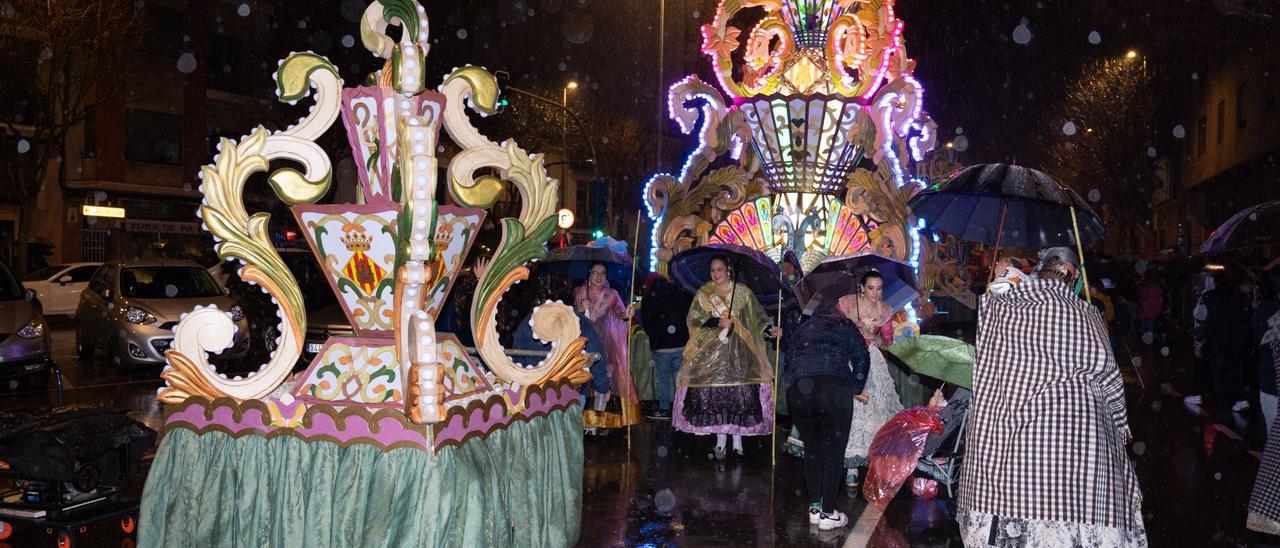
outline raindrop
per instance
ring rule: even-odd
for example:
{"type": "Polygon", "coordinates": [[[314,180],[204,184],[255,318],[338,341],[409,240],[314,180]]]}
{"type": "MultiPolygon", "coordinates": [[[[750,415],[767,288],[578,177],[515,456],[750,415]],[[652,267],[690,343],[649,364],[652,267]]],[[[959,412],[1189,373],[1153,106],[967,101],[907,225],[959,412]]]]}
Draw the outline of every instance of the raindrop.
{"type": "Polygon", "coordinates": [[[1132,358],[1132,362],[1134,367],[1141,367],[1142,363],[1142,358],[1138,356],[1133,356],[1132,358]]]}
{"type": "Polygon", "coordinates": [[[301,29],[305,29],[307,26],[307,22],[304,20],[299,20],[297,24],[298,28],[301,29]]]}
{"type": "Polygon", "coordinates": [[[88,224],[92,225],[96,224],[97,220],[97,217],[89,217],[85,220],[88,224]]]}
{"type": "Polygon", "coordinates": [[[669,452],[668,448],[665,446],[659,446],[656,451],[657,457],[664,458],[668,456],[669,452]]]}
{"type": "Polygon", "coordinates": [[[1158,401],[1153,401],[1151,405],[1152,410],[1156,412],[1160,412],[1162,408],[1162,402],[1158,401]]]}
{"type": "Polygon", "coordinates": [[[1193,72],[1191,75],[1191,79],[1194,80],[1198,80],[1199,76],[1197,72],[1193,72]]]}
{"type": "Polygon", "coordinates": [[[953,149],[959,152],[963,152],[968,149],[969,143],[967,137],[960,135],[954,139],[953,144],[953,149]]]}
{"type": "Polygon", "coordinates": [[[1154,343],[1155,338],[1153,332],[1148,331],[1142,335],[1142,339],[1145,344],[1150,345],[1154,343]]]}
{"type": "Polygon", "coordinates": [[[591,85],[592,89],[594,90],[598,90],[599,88],[599,83],[597,82],[593,82],[591,85]]]}
{"type": "Polygon", "coordinates": [[[442,153],[445,151],[445,147],[443,145],[439,145],[437,148],[437,153],[442,153]]]}
{"type": "Polygon", "coordinates": [[[1139,260],[1135,265],[1135,270],[1139,273],[1144,273],[1147,269],[1149,265],[1148,265],[1147,261],[1143,260],[1139,260]]]}
{"type": "Polygon", "coordinates": [[[535,10],[531,8],[527,10],[526,14],[531,17],[535,15],[535,10]]]}
{"type": "Polygon", "coordinates": [[[456,34],[459,39],[466,39],[468,35],[466,29],[459,29],[456,34]]]}
{"type": "Polygon", "coordinates": [[[1034,93],[1032,92],[1028,92],[1027,94],[1027,98],[1029,99],[1033,99],[1034,97],[1034,93]]]}
{"type": "Polygon", "coordinates": [[[607,137],[601,137],[602,143],[607,144],[609,141],[607,137]]]}
{"type": "Polygon", "coordinates": [[[98,191],[95,195],[96,200],[100,202],[106,200],[107,198],[107,194],[103,191],[98,191]]]}
{"type": "Polygon", "coordinates": [[[1088,192],[1088,199],[1092,202],[1096,202],[1100,201],[1101,195],[1100,191],[1097,189],[1093,189],[1088,192]]]}
{"type": "Polygon", "coordinates": [[[1203,321],[1207,318],[1207,307],[1202,303],[1195,306],[1193,314],[1196,320],[1203,321]]]}
{"type": "Polygon", "coordinates": [[[1140,441],[1133,444],[1132,449],[1135,455],[1142,456],[1145,452],[1146,448],[1146,444],[1140,441]]]}
{"type": "Polygon", "coordinates": [[[197,66],[197,62],[193,54],[189,52],[185,52],[177,59],[177,70],[182,73],[189,74],[195,70],[197,66]]]}
{"type": "Polygon", "coordinates": [[[701,14],[702,13],[698,10],[693,10],[691,14],[692,18],[696,18],[694,19],[700,18],[701,14]]]}
{"type": "Polygon", "coordinates": [[[190,183],[184,183],[183,188],[184,191],[190,191],[192,188],[190,183]]]}
{"type": "Polygon", "coordinates": [[[354,37],[348,34],[349,35],[344,35],[341,39],[341,44],[345,47],[349,48],[354,46],[355,42],[354,37]]]}
{"type": "Polygon", "coordinates": [[[563,72],[567,70],[567,65],[565,62],[561,62],[560,64],[559,62],[558,69],[563,72]]]}
{"type": "Polygon", "coordinates": [[[1163,347],[1162,347],[1160,351],[1161,355],[1166,357],[1169,356],[1170,352],[1169,348],[1167,346],[1163,347]]]}
{"type": "Polygon", "coordinates": [[[22,137],[17,143],[17,152],[20,154],[24,154],[26,153],[31,149],[29,141],[22,137]]]}
{"type": "Polygon", "coordinates": [[[675,501],[675,495],[668,489],[663,489],[655,493],[654,500],[657,511],[661,513],[667,513],[674,507],[675,501]]]}
{"type": "Polygon", "coordinates": [[[1095,30],[1089,33],[1088,38],[1089,43],[1093,45],[1097,45],[1101,43],[1102,38],[1099,32],[1095,30]]]}
{"type": "Polygon", "coordinates": [[[677,328],[673,325],[669,325],[666,330],[668,334],[675,334],[677,330],[677,328]]]}
{"type": "Polygon", "coordinates": [[[1151,158],[1152,158],[1156,157],[1157,153],[1157,149],[1153,146],[1149,146],[1147,149],[1147,156],[1151,158]]]}
{"type": "Polygon", "coordinates": [[[920,379],[918,375],[914,374],[913,374],[908,377],[909,384],[913,386],[916,385],[920,384],[920,379]]]}
{"type": "Polygon", "coordinates": [[[1258,216],[1256,212],[1252,212],[1247,218],[1251,221],[1256,221],[1258,220],[1258,216]]]}
{"type": "Polygon", "coordinates": [[[365,2],[362,0],[344,0],[341,5],[340,9],[343,17],[346,21],[354,23],[359,22],[365,10],[365,2]]]}
{"type": "Polygon", "coordinates": [[[1177,125],[1172,129],[1173,136],[1177,139],[1183,139],[1186,134],[1185,128],[1181,125],[1177,125]]]}
{"type": "Polygon", "coordinates": [[[1220,481],[1222,478],[1222,473],[1220,472],[1216,472],[1214,475],[1214,479],[1220,481]]]}
{"type": "Polygon", "coordinates": [[[1076,126],[1073,121],[1068,121],[1063,125],[1062,130],[1063,133],[1068,136],[1072,136],[1076,134],[1077,130],[1076,126]]]}
{"type": "Polygon", "coordinates": [[[178,290],[176,286],[172,284],[167,284],[164,289],[165,296],[171,298],[177,296],[178,290]]]}
{"type": "Polygon", "coordinates": [[[1027,25],[1027,21],[1025,18],[1014,28],[1012,35],[1014,42],[1020,45],[1028,45],[1033,36],[1031,31],[1027,25]]]}
{"type": "Polygon", "coordinates": [[[242,17],[246,17],[250,15],[251,11],[250,7],[247,3],[243,3],[238,6],[237,10],[237,14],[242,17]]]}
{"type": "Polygon", "coordinates": [[[964,132],[964,128],[961,126],[957,126],[955,129],[955,134],[958,135],[962,135],[964,132]]]}

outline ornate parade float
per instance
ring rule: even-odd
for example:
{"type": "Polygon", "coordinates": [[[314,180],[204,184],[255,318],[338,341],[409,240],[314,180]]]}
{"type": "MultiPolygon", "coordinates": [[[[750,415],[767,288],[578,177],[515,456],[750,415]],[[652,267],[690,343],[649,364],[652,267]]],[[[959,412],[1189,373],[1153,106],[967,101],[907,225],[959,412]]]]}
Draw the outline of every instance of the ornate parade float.
{"type": "MultiPolygon", "coordinates": [[[[654,271],[665,271],[667,261],[685,249],[709,243],[734,243],[759,250],[777,261],[791,250],[807,271],[827,257],[871,252],[905,261],[917,267],[933,258],[930,243],[921,237],[922,224],[909,213],[908,199],[957,167],[941,154],[930,155],[937,142],[936,126],[923,108],[923,88],[912,75],[915,62],[908,57],[903,39],[904,23],[895,16],[893,0],[724,0],[711,21],[702,27],[702,50],[711,60],[721,91],[692,75],[670,87],[668,100],[670,115],[685,133],[697,133],[698,143],[677,174],[657,174],[643,190],[652,223],[650,266],[654,271]],[[733,25],[754,20],[749,32],[733,25]]],[[[936,269],[925,269],[920,289],[926,296],[936,277],[936,269]]],[[[900,328],[914,326],[915,309],[909,308],[900,328]]]]}
{"type": "Polygon", "coordinates": [[[493,114],[499,94],[494,76],[477,66],[454,69],[433,92],[424,68],[429,48],[427,16],[415,0],[374,0],[363,15],[362,44],[386,64],[363,85],[345,88],[336,68],[318,54],[296,52],[280,62],[275,78],[281,102],[314,101],[307,116],[281,132],[260,127],[238,140],[222,139],[215,161],[201,170],[203,201],[198,213],[220,257],[241,262],[240,276],[270,294],[278,310],[280,336],[269,361],[247,376],[228,378],[208,363],[207,356],[230,346],[235,327],[226,310],[194,309],[177,325],[158,397],[165,405],[165,434],[147,479],[140,522],[142,543],[149,546],[440,546],[571,545],[577,538],[581,507],[582,417],[575,384],[589,380],[577,318],[567,305],[545,303],[531,316],[535,337],[552,344],[549,355],[533,367],[520,367],[503,352],[494,313],[505,292],[528,275],[527,263],[543,258],[556,223],[557,181],[547,177],[541,155],[527,153],[510,140],[495,144],[474,128],[466,111],[493,114]],[[241,193],[250,176],[265,172],[276,195],[290,206],[354,328],[354,336],[331,338],[303,373],[290,375],[301,353],[307,319],[298,284],[274,249],[267,232],[269,214],[246,212],[241,193]],[[485,261],[478,261],[470,319],[479,358],[471,357],[453,335],[435,332],[434,321],[487,211],[509,183],[523,200],[519,217],[501,219],[502,240],[485,261]],[[316,139],[341,116],[357,164],[362,204],[315,205],[330,188],[332,165],[316,139]],[[437,204],[440,129],[462,149],[447,165],[447,191],[461,207],[437,204]]]}

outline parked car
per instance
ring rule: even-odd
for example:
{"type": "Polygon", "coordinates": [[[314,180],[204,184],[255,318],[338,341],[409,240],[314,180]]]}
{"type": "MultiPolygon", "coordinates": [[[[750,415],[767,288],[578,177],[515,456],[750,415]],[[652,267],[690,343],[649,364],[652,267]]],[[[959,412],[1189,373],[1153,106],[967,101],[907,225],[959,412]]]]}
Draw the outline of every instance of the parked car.
{"type": "Polygon", "coordinates": [[[46,324],[35,292],[24,287],[7,264],[0,260],[0,380],[10,388],[17,388],[24,382],[37,386],[47,383],[51,359],[51,334],[46,324]]]}
{"type": "Polygon", "coordinates": [[[48,266],[28,274],[23,280],[24,286],[36,292],[46,316],[59,315],[74,315],[78,307],[81,293],[87,286],[89,281],[102,263],[98,262],[84,262],[48,266]]]}
{"type": "Polygon", "coordinates": [[[77,312],[76,349],[82,359],[92,359],[98,350],[102,350],[112,364],[122,368],[133,365],[157,365],[165,362],[164,352],[172,344],[173,332],[181,316],[198,306],[213,305],[230,313],[237,327],[232,347],[222,352],[220,356],[232,358],[242,356],[248,351],[248,324],[241,306],[205,269],[190,261],[159,259],[107,263],[97,271],[82,294],[77,312]]]}

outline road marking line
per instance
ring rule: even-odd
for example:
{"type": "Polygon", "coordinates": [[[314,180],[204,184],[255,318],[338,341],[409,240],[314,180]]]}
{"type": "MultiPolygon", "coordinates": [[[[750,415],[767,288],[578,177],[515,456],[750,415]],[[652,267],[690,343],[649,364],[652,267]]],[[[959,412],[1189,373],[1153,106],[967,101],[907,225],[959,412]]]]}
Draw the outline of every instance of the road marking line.
{"type": "Polygon", "coordinates": [[[858,518],[852,529],[850,534],[846,539],[843,545],[844,548],[864,547],[869,545],[873,533],[884,514],[875,504],[867,503],[858,518]]]}

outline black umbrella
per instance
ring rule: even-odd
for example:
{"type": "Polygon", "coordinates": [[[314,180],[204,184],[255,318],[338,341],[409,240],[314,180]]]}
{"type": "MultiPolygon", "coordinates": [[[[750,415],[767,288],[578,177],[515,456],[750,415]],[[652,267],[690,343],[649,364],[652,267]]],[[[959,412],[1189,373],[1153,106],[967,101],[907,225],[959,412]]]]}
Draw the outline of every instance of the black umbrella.
{"type": "MultiPolygon", "coordinates": [[[[907,203],[913,213],[934,228],[954,235],[961,240],[977,242],[994,247],[993,254],[997,254],[1001,246],[1038,248],[1075,245],[1079,257],[1083,260],[1083,242],[1101,240],[1104,236],[1104,229],[1097,215],[1077,193],[1043,172],[1020,166],[994,163],[974,165],[958,171],[942,183],[916,195],[907,203]]],[[[1085,283],[1085,295],[1089,299],[1087,274],[1082,270],[1085,283]]]]}
{"type": "Polygon", "coordinates": [[[795,303],[792,291],[782,282],[777,265],[761,252],[747,247],[731,244],[711,244],[690,249],[677,254],[669,263],[668,268],[673,278],[685,291],[693,293],[710,280],[710,262],[717,257],[725,257],[734,273],[736,282],[745,284],[753,293],[764,309],[775,313],[781,305],[785,308],[795,303]],[[779,301],[779,290],[783,297],[779,301]]]}
{"type": "Polygon", "coordinates": [[[940,184],[916,195],[908,203],[913,213],[927,222],[930,227],[954,235],[959,239],[991,246],[1043,248],[1076,245],[1075,223],[1079,226],[1080,243],[1104,239],[1104,229],[1099,219],[1083,198],[1050,176],[1040,171],[1020,166],[1003,164],[979,164],[962,169],[940,184]],[[1078,222],[1073,221],[1072,208],[1076,211],[1078,222]]]}
{"type": "Polygon", "coordinates": [[[880,273],[884,283],[883,301],[896,311],[900,309],[920,295],[913,269],[909,264],[894,259],[872,254],[855,256],[840,256],[827,258],[802,279],[794,288],[797,300],[806,313],[812,313],[820,302],[836,300],[859,290],[861,277],[866,272],[873,269],[880,273]]]}
{"type": "Polygon", "coordinates": [[[607,278],[621,288],[629,287],[632,266],[630,257],[607,248],[582,245],[552,248],[547,258],[541,262],[538,268],[539,273],[561,273],[575,279],[587,279],[591,265],[597,262],[603,263],[607,270],[607,278]]]}

